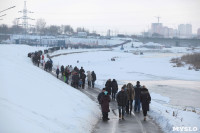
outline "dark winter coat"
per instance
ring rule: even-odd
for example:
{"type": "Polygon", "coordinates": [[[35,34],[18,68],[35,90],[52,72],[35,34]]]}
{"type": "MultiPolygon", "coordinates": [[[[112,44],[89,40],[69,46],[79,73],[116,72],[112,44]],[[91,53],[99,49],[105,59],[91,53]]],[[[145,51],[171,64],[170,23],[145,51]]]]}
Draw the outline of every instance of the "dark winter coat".
{"type": "Polygon", "coordinates": [[[127,92],[128,100],[134,100],[135,98],[135,92],[132,84],[130,83],[128,83],[127,88],[127,92]]]}
{"type": "Polygon", "coordinates": [[[72,78],[73,82],[78,84],[79,80],[79,78],[78,74],[76,74],[72,76],[72,78]]]}
{"type": "Polygon", "coordinates": [[[57,67],[56,72],[56,74],[59,75],[59,69],[57,67]]]}
{"type": "Polygon", "coordinates": [[[91,74],[92,76],[92,80],[93,82],[96,81],[96,75],[93,71],[91,74]]]}
{"type": "Polygon", "coordinates": [[[64,71],[64,66],[62,64],[61,69],[62,74],[64,71]]]}
{"type": "Polygon", "coordinates": [[[115,93],[119,92],[118,91],[118,85],[116,80],[113,80],[111,84],[112,88],[112,92],[115,93]]]}
{"type": "Polygon", "coordinates": [[[135,95],[135,99],[140,99],[141,91],[141,86],[139,85],[135,85],[137,86],[134,86],[135,95]]]}
{"type": "Polygon", "coordinates": [[[84,72],[86,71],[82,68],[81,68],[79,72],[80,72],[80,75],[84,72]]]}
{"type": "Polygon", "coordinates": [[[126,106],[127,102],[127,95],[125,91],[122,91],[118,92],[117,96],[116,100],[117,99],[118,106],[126,106]]]}
{"type": "Polygon", "coordinates": [[[144,110],[149,111],[149,106],[151,99],[151,97],[148,91],[148,89],[144,88],[142,90],[141,88],[141,93],[140,100],[142,104],[142,110],[144,110]]]}
{"type": "Polygon", "coordinates": [[[101,103],[102,112],[110,112],[109,105],[110,100],[110,96],[109,95],[105,95],[105,94],[101,96],[100,105],[101,103]]]}
{"type": "Polygon", "coordinates": [[[85,84],[86,75],[84,73],[80,75],[80,79],[82,79],[82,80],[85,84]]]}
{"type": "Polygon", "coordinates": [[[106,89],[106,90],[110,96],[111,94],[111,92],[112,82],[108,80],[105,85],[106,89]]]}
{"type": "Polygon", "coordinates": [[[97,98],[100,105],[101,98],[104,94],[104,92],[100,92],[102,93],[99,93],[98,97],[97,98]]]}

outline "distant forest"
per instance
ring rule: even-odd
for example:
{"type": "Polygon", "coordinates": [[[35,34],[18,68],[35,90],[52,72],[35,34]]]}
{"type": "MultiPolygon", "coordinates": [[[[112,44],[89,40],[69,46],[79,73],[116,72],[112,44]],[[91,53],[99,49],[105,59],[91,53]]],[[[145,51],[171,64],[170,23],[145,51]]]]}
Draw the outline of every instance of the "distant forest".
{"type": "MultiPolygon", "coordinates": [[[[88,30],[83,27],[79,27],[75,29],[74,29],[69,25],[60,25],[62,26],[55,25],[51,25],[47,26],[45,20],[43,19],[38,19],[36,22],[35,26],[29,25],[27,29],[23,28],[23,25],[19,23],[17,19],[15,19],[12,26],[8,26],[7,24],[1,24],[0,27],[0,34],[24,34],[26,32],[30,34],[45,35],[55,35],[68,34],[72,34],[76,32],[85,32],[89,33],[89,30],[88,30]]],[[[93,32],[95,32],[94,30],[93,32]]]]}

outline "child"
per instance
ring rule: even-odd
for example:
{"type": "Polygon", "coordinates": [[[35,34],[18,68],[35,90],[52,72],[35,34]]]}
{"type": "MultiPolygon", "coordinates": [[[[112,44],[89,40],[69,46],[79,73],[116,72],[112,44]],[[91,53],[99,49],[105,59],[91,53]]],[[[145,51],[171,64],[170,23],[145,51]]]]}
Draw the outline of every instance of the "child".
{"type": "Polygon", "coordinates": [[[83,83],[81,78],[79,81],[79,87],[81,87],[83,83]]]}

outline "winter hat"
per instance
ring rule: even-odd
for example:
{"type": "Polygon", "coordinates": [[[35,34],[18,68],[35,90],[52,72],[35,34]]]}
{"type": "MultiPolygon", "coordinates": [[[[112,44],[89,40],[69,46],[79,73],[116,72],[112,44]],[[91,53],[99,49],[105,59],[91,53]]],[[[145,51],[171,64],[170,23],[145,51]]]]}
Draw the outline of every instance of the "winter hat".
{"type": "Polygon", "coordinates": [[[106,95],[109,93],[106,91],[103,93],[106,95]]]}

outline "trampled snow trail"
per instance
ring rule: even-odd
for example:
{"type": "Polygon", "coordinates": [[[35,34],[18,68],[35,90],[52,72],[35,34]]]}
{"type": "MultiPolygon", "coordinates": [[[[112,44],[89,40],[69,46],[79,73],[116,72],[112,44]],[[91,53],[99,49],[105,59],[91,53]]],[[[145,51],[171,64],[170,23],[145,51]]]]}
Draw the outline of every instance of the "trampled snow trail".
{"type": "MultiPolygon", "coordinates": [[[[130,133],[134,132],[141,133],[163,133],[163,132],[160,128],[152,119],[148,118],[148,120],[147,121],[143,121],[143,117],[142,112],[134,114],[134,112],[132,112],[132,115],[127,115],[125,116],[125,120],[119,120],[118,111],[117,101],[111,101],[110,104],[110,109],[109,116],[110,120],[106,122],[102,121],[101,116],[99,117],[99,121],[95,127],[93,131],[93,133],[100,133],[104,132],[115,133],[130,133]]],[[[100,89],[98,88],[88,88],[87,83],[84,89],[79,88],[80,91],[85,94],[95,102],[98,103],[97,99],[99,92],[100,94],[100,89]]],[[[54,69],[51,73],[53,75],[54,75],[56,81],[56,73],[54,69]]],[[[64,82],[62,77],[59,77],[59,81],[60,80],[64,82]]],[[[100,105],[99,108],[100,110],[100,105]]]]}

